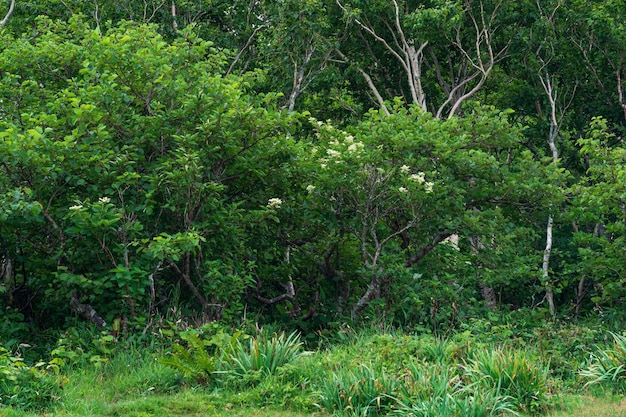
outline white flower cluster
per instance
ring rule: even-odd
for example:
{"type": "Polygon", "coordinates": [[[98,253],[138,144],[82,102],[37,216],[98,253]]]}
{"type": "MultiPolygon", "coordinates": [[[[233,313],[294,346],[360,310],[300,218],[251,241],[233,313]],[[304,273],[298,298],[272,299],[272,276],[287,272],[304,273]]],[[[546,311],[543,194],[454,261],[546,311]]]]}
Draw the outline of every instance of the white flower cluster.
{"type": "Polygon", "coordinates": [[[98,201],[105,204],[110,202],[111,201],[109,197],[100,197],[98,201]]]}
{"type": "Polygon", "coordinates": [[[281,206],[283,202],[280,198],[270,198],[268,201],[268,202],[266,207],[270,209],[279,209],[281,206]]]}
{"type": "MultiPolygon", "coordinates": [[[[433,191],[434,183],[432,182],[426,181],[425,177],[425,173],[420,171],[421,172],[410,174],[409,179],[420,184],[424,186],[426,193],[430,193],[433,191]]],[[[410,173],[410,166],[404,165],[399,169],[403,173],[410,173]]]]}
{"type": "Polygon", "coordinates": [[[83,206],[82,204],[76,204],[78,205],[74,205],[70,207],[69,206],[69,210],[76,211],[80,210],[84,207],[83,206]]]}
{"type": "MultiPolygon", "coordinates": [[[[361,141],[355,140],[354,136],[350,135],[346,132],[342,130],[336,129],[328,122],[323,122],[311,117],[309,121],[318,131],[317,136],[320,137],[320,132],[325,131],[331,133],[336,139],[330,141],[328,149],[326,149],[326,155],[318,159],[322,169],[326,169],[330,163],[338,164],[345,163],[345,156],[360,158],[360,155],[365,146],[361,141]]],[[[311,152],[313,156],[318,153],[318,148],[313,148],[311,152]]]]}
{"type": "Polygon", "coordinates": [[[318,159],[323,169],[326,168],[328,163],[332,162],[336,164],[340,164],[345,162],[344,159],[347,155],[348,158],[353,157],[360,158],[361,151],[364,149],[364,144],[360,141],[355,141],[353,137],[349,135],[346,135],[343,141],[338,140],[334,140],[329,143],[329,147],[326,151],[327,158],[322,158],[318,159]]]}

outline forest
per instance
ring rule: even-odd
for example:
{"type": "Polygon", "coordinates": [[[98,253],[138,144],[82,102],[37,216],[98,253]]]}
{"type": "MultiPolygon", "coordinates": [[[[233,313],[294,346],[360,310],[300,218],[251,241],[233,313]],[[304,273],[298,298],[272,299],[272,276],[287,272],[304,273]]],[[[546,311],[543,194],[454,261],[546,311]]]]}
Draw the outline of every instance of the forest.
{"type": "MultiPolygon", "coordinates": [[[[30,416],[29,410],[54,415],[219,415],[226,408],[253,407],[241,416],[278,406],[278,415],[409,416],[531,415],[564,412],[586,394],[601,408],[626,390],[626,143],[626,4],[620,0],[141,0],[2,0],[0,4],[0,400],[0,415],[30,416]],[[111,390],[98,405],[67,405],[86,393],[90,374],[111,390]],[[205,407],[185,412],[168,408],[169,396],[205,407]],[[139,364],[136,379],[115,380],[132,363],[139,364]],[[121,393],[145,399],[125,410],[121,393]],[[148,409],[163,400],[162,409],[148,409]]],[[[614,410],[592,409],[588,415],[617,415],[614,410]]]]}

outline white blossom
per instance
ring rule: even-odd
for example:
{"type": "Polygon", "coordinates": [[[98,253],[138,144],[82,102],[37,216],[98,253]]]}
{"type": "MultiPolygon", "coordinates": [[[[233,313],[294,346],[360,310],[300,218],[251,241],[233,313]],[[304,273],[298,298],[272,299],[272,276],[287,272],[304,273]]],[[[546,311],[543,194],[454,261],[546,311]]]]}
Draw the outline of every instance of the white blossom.
{"type": "Polygon", "coordinates": [[[399,187],[398,191],[399,190],[402,193],[406,193],[408,190],[404,187],[399,187]]]}
{"type": "Polygon", "coordinates": [[[79,205],[74,205],[70,207],[69,206],[69,210],[71,210],[75,211],[79,210],[83,208],[83,205],[81,204],[77,204],[79,205]]]}
{"type": "Polygon", "coordinates": [[[105,204],[110,202],[110,198],[108,197],[102,197],[97,200],[101,203],[105,203],[105,204]]]}
{"type": "Polygon", "coordinates": [[[401,172],[404,173],[408,173],[410,171],[410,167],[407,165],[403,165],[400,169],[401,172]]]}
{"type": "Polygon", "coordinates": [[[306,191],[309,193],[312,193],[315,189],[316,187],[313,185],[311,184],[306,187],[306,191]]]}
{"type": "Polygon", "coordinates": [[[328,155],[332,157],[336,158],[341,156],[341,153],[339,151],[332,149],[328,149],[327,152],[328,155]]]}
{"type": "Polygon", "coordinates": [[[425,182],[424,184],[425,190],[427,193],[431,193],[433,190],[433,186],[435,185],[431,182],[425,182]]]}
{"type": "Polygon", "coordinates": [[[419,184],[423,184],[425,181],[425,174],[422,172],[417,173],[419,174],[412,174],[408,177],[412,180],[421,183],[419,184]]]}
{"type": "Polygon", "coordinates": [[[267,208],[272,209],[279,209],[281,206],[283,202],[280,198],[270,198],[268,201],[267,208]]]}

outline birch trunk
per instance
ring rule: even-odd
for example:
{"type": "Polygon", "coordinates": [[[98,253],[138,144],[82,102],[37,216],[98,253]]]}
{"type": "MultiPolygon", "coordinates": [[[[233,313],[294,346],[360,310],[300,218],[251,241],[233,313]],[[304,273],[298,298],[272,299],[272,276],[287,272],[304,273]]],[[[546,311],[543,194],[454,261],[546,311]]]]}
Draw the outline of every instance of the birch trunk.
{"type": "MultiPolygon", "coordinates": [[[[541,82],[548,99],[550,106],[550,128],[548,141],[552,156],[553,163],[556,165],[558,162],[559,154],[556,145],[556,141],[559,130],[556,114],[556,105],[557,93],[552,79],[546,71],[545,77],[541,77],[541,82]]],[[[554,223],[552,214],[549,214],[546,229],[546,245],[544,250],[542,266],[542,280],[545,290],[545,299],[548,305],[549,313],[553,318],[555,315],[555,309],[553,288],[550,282],[550,276],[549,272],[550,260],[553,242],[553,225],[554,223]]]]}

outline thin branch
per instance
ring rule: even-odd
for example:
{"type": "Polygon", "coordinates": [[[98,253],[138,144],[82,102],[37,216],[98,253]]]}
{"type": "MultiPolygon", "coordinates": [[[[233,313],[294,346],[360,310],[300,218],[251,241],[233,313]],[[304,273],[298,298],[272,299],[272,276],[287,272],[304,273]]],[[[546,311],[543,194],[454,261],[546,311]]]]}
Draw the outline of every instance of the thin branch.
{"type": "Polygon", "coordinates": [[[409,258],[406,263],[406,266],[409,267],[413,265],[422,259],[434,248],[440,243],[455,233],[456,232],[450,231],[445,231],[435,235],[431,241],[419,250],[418,249],[417,253],[409,258]]]}
{"type": "Polygon", "coordinates": [[[12,14],[14,10],[15,2],[15,0],[12,0],[8,11],[2,21],[0,21],[0,27],[5,26],[12,14]]]}
{"type": "Polygon", "coordinates": [[[230,75],[232,72],[236,64],[239,60],[245,50],[249,47],[252,42],[253,39],[260,30],[268,26],[264,24],[256,28],[250,36],[243,47],[240,50],[235,57],[228,70],[226,74],[226,76],[230,75]]]}
{"type": "MultiPolygon", "coordinates": [[[[405,59],[406,57],[403,58],[385,39],[380,36],[371,28],[364,24],[358,19],[355,18],[354,20],[360,27],[371,35],[377,40],[383,44],[387,49],[390,52],[400,61],[405,70],[410,74],[410,69],[405,59]]],[[[343,6],[339,0],[335,1],[342,10],[342,11],[347,12],[346,8],[343,6]]]]}
{"type": "MultiPolygon", "coordinates": [[[[383,97],[380,94],[371,77],[360,67],[356,67],[357,69],[362,75],[366,81],[370,89],[374,95],[379,105],[379,106],[386,116],[390,116],[390,113],[385,105],[383,97]]],[[[337,54],[348,64],[348,59],[341,51],[337,50],[337,54]]]]}

